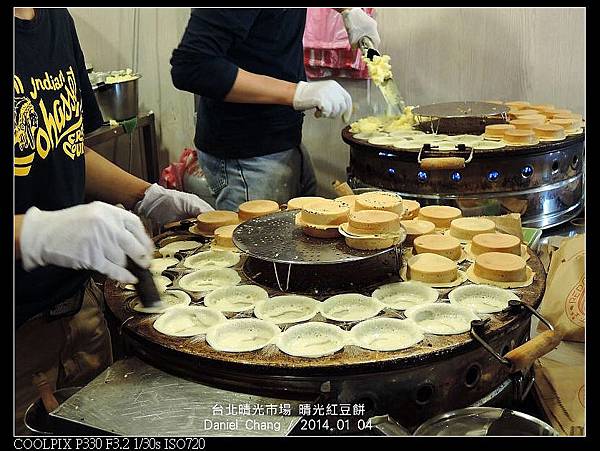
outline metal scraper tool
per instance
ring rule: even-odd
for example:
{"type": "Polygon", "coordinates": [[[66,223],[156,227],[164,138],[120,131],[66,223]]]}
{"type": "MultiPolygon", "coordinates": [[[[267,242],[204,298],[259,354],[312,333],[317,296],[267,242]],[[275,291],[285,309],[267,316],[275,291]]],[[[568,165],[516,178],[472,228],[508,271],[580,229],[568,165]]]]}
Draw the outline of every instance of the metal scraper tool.
{"type": "MultiPolygon", "coordinates": [[[[378,86],[388,106],[388,114],[393,116],[402,114],[406,105],[392,77],[384,80],[382,84],[378,86]]],[[[381,56],[379,51],[375,48],[372,40],[365,36],[359,40],[359,47],[364,57],[372,61],[374,56],[381,56]]]]}
{"type": "Polygon", "coordinates": [[[141,304],[146,308],[151,308],[164,306],[154,282],[152,274],[149,269],[143,268],[136,263],[130,258],[128,256],[128,263],[127,268],[134,276],[138,278],[138,282],[136,286],[136,289],[139,295],[141,304]]]}

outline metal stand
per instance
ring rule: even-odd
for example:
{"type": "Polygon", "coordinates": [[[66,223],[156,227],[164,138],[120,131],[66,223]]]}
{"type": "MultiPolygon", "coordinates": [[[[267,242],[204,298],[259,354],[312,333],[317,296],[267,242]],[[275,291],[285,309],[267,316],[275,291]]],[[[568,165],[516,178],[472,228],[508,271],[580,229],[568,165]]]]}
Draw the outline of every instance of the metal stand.
{"type": "Polygon", "coordinates": [[[241,224],[236,228],[233,234],[233,240],[236,246],[251,257],[272,264],[277,286],[281,292],[286,292],[290,290],[291,270],[292,266],[312,267],[322,265],[336,265],[350,263],[359,263],[384,254],[393,250],[396,273],[400,271],[401,261],[401,242],[392,248],[373,250],[359,250],[348,247],[343,239],[320,239],[305,235],[295,223],[295,217],[298,211],[284,211],[252,219],[241,224]],[[281,269],[277,265],[284,265],[282,274],[278,274],[281,269]]]}
{"type": "Polygon", "coordinates": [[[279,278],[277,267],[275,262],[273,262],[274,274],[275,272],[276,279],[278,286],[281,291],[286,292],[289,290],[289,284],[292,264],[291,263],[287,265],[288,268],[287,273],[286,284],[285,288],[282,287],[279,278]]]}

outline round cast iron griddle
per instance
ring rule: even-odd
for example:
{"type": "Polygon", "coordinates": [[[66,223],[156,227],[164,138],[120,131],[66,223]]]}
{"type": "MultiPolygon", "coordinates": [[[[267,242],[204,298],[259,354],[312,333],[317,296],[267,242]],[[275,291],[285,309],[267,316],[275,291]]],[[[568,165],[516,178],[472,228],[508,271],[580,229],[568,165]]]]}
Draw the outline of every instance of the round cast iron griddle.
{"type": "MultiPolygon", "coordinates": [[[[216,351],[209,346],[203,337],[180,338],[163,335],[153,328],[153,323],[159,316],[137,313],[130,308],[132,292],[121,289],[115,281],[108,279],[105,283],[105,296],[109,309],[119,324],[123,334],[132,338],[142,354],[150,352],[157,358],[170,356],[186,367],[201,368],[207,373],[211,369],[288,377],[296,376],[315,377],[325,375],[366,373],[407,368],[448,358],[480,347],[467,333],[444,336],[426,334],[422,342],[410,348],[398,351],[382,352],[366,350],[353,346],[348,346],[336,354],[316,359],[295,357],[285,354],[272,345],[253,352],[229,353],[216,351]]],[[[513,290],[522,300],[535,308],[540,304],[545,287],[545,271],[538,257],[530,251],[531,257],[527,262],[536,275],[532,285],[513,290]]],[[[524,311],[516,314],[500,313],[489,315],[490,320],[486,328],[485,339],[492,339],[515,330],[528,321],[530,314],[524,311]]],[[[251,283],[242,270],[244,258],[235,268],[242,278],[241,284],[251,283]]],[[[385,310],[378,315],[402,318],[402,314],[396,311],[385,310]]],[[[189,292],[192,298],[192,304],[202,305],[202,298],[196,293],[189,292]]],[[[355,292],[370,295],[374,288],[357,288],[355,292]]],[[[265,287],[271,296],[286,294],[270,287],[265,287]]],[[[331,322],[345,329],[349,329],[357,323],[343,323],[331,322]]],[[[178,288],[178,278],[190,270],[182,270],[175,280],[173,288],[178,288]]],[[[440,299],[445,298],[450,289],[441,289],[440,299]]],[[[249,312],[228,317],[252,317],[249,312]]],[[[464,270],[469,262],[465,262],[458,266],[464,270]]],[[[327,297],[314,295],[314,299],[323,300],[327,297]]],[[[351,278],[352,274],[345,273],[338,276],[351,278]]],[[[313,320],[325,320],[317,315],[313,320]]],[[[170,273],[178,271],[171,269],[170,273]]]]}
{"type": "MultiPolygon", "coordinates": [[[[574,135],[567,135],[565,139],[560,141],[540,141],[538,144],[525,146],[508,146],[498,149],[475,149],[473,152],[477,158],[496,158],[500,156],[508,156],[515,157],[532,154],[539,154],[554,150],[558,150],[568,145],[584,141],[585,137],[585,131],[580,134],[574,135]]],[[[389,152],[384,156],[413,161],[417,165],[417,159],[420,149],[402,149],[386,144],[371,144],[366,140],[362,140],[354,138],[353,134],[350,130],[350,126],[346,126],[342,131],[342,138],[344,142],[360,150],[369,150],[375,153],[384,150],[389,152]]],[[[445,157],[455,155],[465,156],[465,152],[461,153],[457,150],[445,150],[431,149],[431,152],[423,155],[423,157],[433,154],[440,157],[445,157]]]]}
{"type": "Polygon", "coordinates": [[[272,214],[252,219],[239,225],[233,232],[233,242],[241,250],[250,256],[258,259],[277,263],[314,265],[325,264],[335,264],[359,261],[373,257],[390,251],[390,248],[372,251],[355,249],[348,247],[343,239],[323,239],[306,236],[299,227],[295,225],[295,217],[299,210],[292,210],[272,214]]]}

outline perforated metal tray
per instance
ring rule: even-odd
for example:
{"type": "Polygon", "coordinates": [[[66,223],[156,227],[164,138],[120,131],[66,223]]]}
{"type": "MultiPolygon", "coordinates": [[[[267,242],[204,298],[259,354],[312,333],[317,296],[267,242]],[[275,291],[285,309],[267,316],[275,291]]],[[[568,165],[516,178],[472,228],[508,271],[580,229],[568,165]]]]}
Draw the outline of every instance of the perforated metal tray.
{"type": "Polygon", "coordinates": [[[238,248],[252,257],[275,263],[319,265],[317,264],[334,264],[357,261],[377,256],[394,250],[394,248],[370,251],[353,249],[347,246],[343,238],[331,239],[322,239],[310,237],[304,234],[300,228],[295,225],[295,216],[299,210],[279,212],[253,219],[240,224],[233,232],[233,241],[238,248]]]}

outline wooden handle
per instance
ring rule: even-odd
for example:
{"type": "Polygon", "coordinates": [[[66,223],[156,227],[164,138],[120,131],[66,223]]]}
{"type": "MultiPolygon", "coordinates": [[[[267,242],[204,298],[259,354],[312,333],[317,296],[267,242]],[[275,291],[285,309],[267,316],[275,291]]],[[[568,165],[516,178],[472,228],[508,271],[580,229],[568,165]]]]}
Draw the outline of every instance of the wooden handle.
{"type": "Polygon", "coordinates": [[[421,168],[425,170],[457,169],[465,168],[465,159],[460,157],[441,157],[439,158],[425,158],[421,160],[421,168]]]}
{"type": "Polygon", "coordinates": [[[60,405],[55,397],[52,389],[43,373],[37,373],[33,378],[33,382],[37,387],[43,404],[46,411],[49,413],[55,410],[60,405]]]}
{"type": "Polygon", "coordinates": [[[551,351],[559,345],[562,339],[563,335],[555,330],[546,330],[520,346],[507,353],[504,357],[511,362],[513,372],[525,370],[529,368],[538,358],[543,356],[551,351]]]}
{"type": "Polygon", "coordinates": [[[345,182],[341,182],[335,179],[332,183],[334,189],[338,195],[339,196],[354,195],[354,193],[350,186],[345,182]]]}

